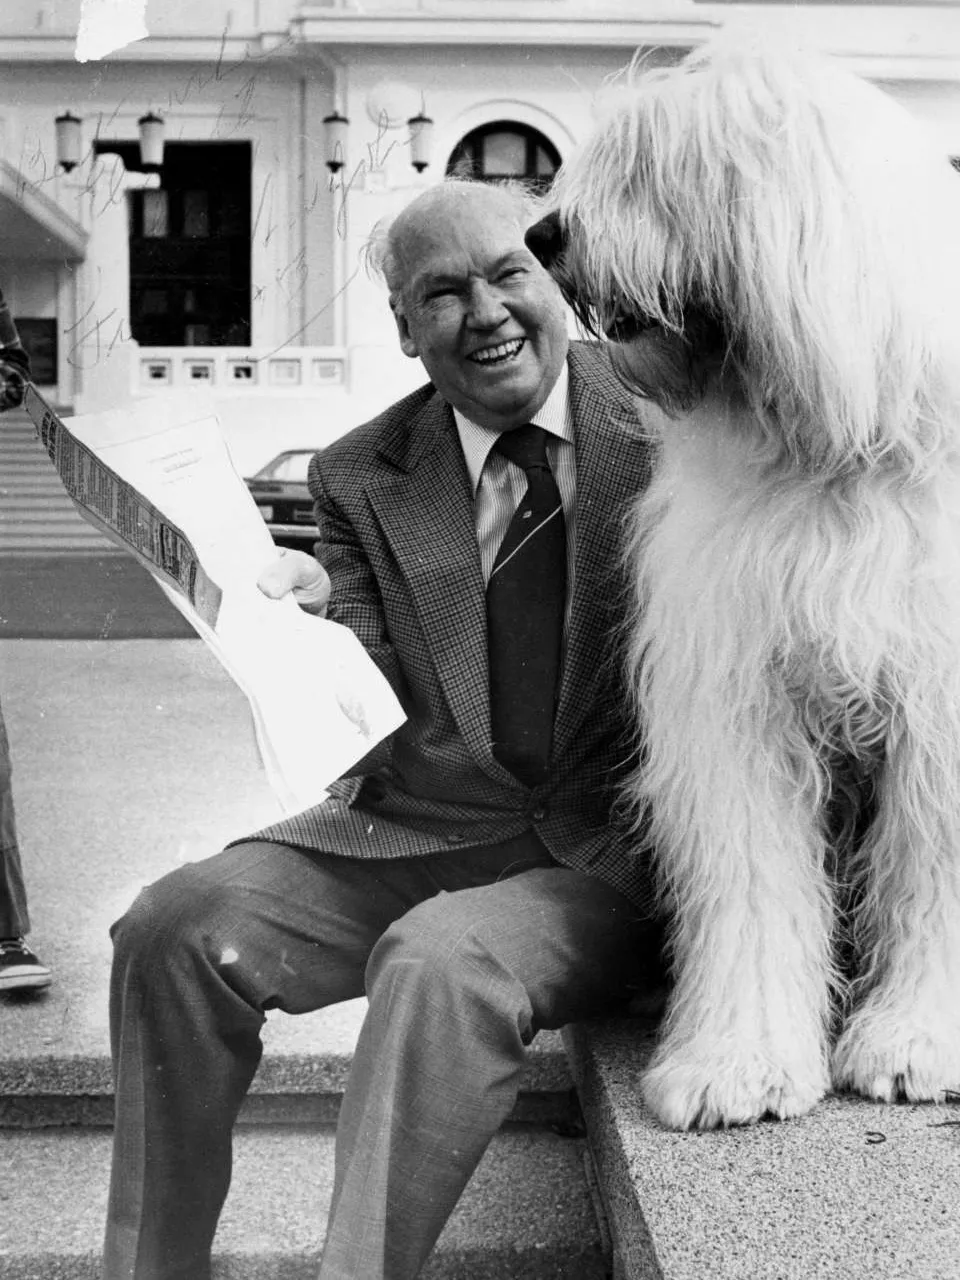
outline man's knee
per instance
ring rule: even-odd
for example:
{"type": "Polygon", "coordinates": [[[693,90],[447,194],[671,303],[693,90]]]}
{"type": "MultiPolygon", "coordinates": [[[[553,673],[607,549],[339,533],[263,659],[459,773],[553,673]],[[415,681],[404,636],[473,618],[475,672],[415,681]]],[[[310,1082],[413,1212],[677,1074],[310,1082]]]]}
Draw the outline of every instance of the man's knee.
{"type": "Polygon", "coordinates": [[[167,956],[175,951],[181,953],[205,935],[204,921],[213,917],[216,911],[216,889],[200,879],[188,864],[171,872],[143,888],[128,909],[113,925],[110,930],[116,962],[122,964],[139,961],[151,964],[162,964],[167,956]]]}
{"type": "Polygon", "coordinates": [[[372,951],[366,970],[366,989],[371,998],[378,992],[408,992],[417,1003],[426,1000],[439,1007],[484,1007],[526,1024],[530,1016],[530,1003],[523,985],[486,935],[482,922],[457,911],[454,899],[460,896],[442,893],[412,909],[387,929],[372,951]]]}

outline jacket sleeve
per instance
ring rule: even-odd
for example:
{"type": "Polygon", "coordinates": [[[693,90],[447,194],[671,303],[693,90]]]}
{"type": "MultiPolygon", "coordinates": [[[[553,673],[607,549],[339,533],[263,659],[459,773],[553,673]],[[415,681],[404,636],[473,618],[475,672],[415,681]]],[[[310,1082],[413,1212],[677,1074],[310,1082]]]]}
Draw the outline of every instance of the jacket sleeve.
{"type": "Polygon", "coordinates": [[[7,303],[0,291],[0,412],[17,407],[22,403],[26,383],[31,375],[29,357],[21,342],[7,303]]]}
{"type": "MultiPolygon", "coordinates": [[[[394,648],[389,639],[382,599],[373,569],[352,524],[331,496],[322,476],[317,455],[310,462],[308,482],[314,501],[314,513],[320,535],[313,552],[330,577],[331,589],[326,617],[352,630],[366,651],[390,683],[402,706],[408,706],[408,689],[394,648]]],[[[357,763],[345,776],[368,775],[390,762],[390,740],[389,736],[357,763]]]]}

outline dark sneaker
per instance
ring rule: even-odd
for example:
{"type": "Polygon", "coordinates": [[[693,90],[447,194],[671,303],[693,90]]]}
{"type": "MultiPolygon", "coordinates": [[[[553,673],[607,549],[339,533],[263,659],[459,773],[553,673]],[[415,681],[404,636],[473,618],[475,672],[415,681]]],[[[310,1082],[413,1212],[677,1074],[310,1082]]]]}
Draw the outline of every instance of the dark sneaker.
{"type": "Polygon", "coordinates": [[[49,986],[52,980],[51,972],[21,938],[0,939],[0,993],[15,990],[39,989],[49,986]]]}

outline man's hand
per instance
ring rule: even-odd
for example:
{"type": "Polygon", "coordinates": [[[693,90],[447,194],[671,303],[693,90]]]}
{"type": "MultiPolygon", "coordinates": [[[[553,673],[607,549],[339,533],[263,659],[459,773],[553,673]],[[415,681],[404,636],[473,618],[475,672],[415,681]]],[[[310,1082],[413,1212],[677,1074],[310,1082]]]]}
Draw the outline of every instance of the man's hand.
{"type": "Polygon", "coordinates": [[[298,604],[309,613],[324,614],[330,594],[330,581],[326,572],[317,560],[311,555],[300,551],[278,548],[277,558],[265,568],[258,579],[257,585],[264,594],[273,599],[279,599],[291,591],[298,604]]]}

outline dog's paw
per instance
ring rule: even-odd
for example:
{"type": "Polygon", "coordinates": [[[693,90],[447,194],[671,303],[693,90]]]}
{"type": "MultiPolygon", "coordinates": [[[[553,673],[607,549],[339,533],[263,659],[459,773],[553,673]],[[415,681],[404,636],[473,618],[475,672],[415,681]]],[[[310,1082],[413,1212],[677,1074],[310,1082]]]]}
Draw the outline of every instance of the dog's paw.
{"type": "Polygon", "coordinates": [[[865,1013],[854,1017],[839,1039],[833,1054],[832,1073],[834,1087],[839,1091],[852,1091],[872,1099],[885,1102],[906,1101],[912,1102],[943,1101],[946,1092],[960,1091],[960,1028],[946,1026],[942,1019],[928,1025],[906,1013],[897,1018],[886,1013],[881,1017],[865,1013]]]}
{"type": "Polygon", "coordinates": [[[641,1081],[644,1100],[664,1126],[676,1129],[707,1129],[749,1124],[769,1115],[783,1120],[807,1113],[822,1097],[830,1084],[818,1053],[810,1052],[808,1061],[780,1063],[760,1047],[734,1048],[727,1052],[699,1051],[691,1047],[672,1052],[659,1052],[641,1081]]]}

